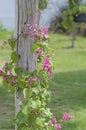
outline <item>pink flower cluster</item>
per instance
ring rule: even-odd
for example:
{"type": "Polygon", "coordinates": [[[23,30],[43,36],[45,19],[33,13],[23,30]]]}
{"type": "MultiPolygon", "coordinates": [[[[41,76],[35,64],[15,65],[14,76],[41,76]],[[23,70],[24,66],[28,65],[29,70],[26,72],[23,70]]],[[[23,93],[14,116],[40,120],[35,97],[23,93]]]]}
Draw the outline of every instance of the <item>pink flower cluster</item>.
{"type": "Polygon", "coordinates": [[[29,35],[36,36],[38,34],[38,30],[39,30],[37,25],[30,25],[28,22],[26,25],[27,31],[24,32],[24,34],[29,35]]]}
{"type": "MultiPolygon", "coordinates": [[[[55,116],[54,116],[51,121],[48,122],[48,125],[53,127],[53,125],[56,129],[57,130],[61,130],[62,127],[60,123],[57,123],[57,120],[55,116]]],[[[66,111],[63,115],[62,119],[63,123],[65,121],[71,120],[69,119],[74,119],[74,117],[69,115],[66,111]]]]}
{"type": "Polygon", "coordinates": [[[8,44],[8,41],[4,40],[3,42],[3,46],[8,44]]]}
{"type": "Polygon", "coordinates": [[[4,72],[4,71],[0,69],[0,76],[3,76],[4,72]]]}
{"type": "Polygon", "coordinates": [[[39,79],[36,77],[30,77],[26,79],[26,81],[28,84],[27,88],[28,86],[28,88],[32,88],[34,82],[35,83],[39,83],[39,79]]]}
{"type": "Polygon", "coordinates": [[[70,116],[66,111],[63,115],[62,119],[63,121],[67,121],[71,119],[74,119],[74,116],[70,116]]]}
{"type": "Polygon", "coordinates": [[[46,55],[43,62],[43,70],[47,71],[48,72],[50,77],[52,77],[52,69],[50,61],[50,56],[48,55],[46,55]]]}
{"type": "Polygon", "coordinates": [[[37,58],[38,56],[43,54],[43,52],[44,52],[42,48],[38,48],[40,49],[36,50],[36,54],[37,58]]]}
{"type": "Polygon", "coordinates": [[[55,126],[56,130],[61,130],[62,126],[61,128],[61,124],[57,124],[57,120],[55,116],[54,116],[50,122],[47,124],[50,126],[55,126]]]}
{"type": "Polygon", "coordinates": [[[3,80],[7,83],[9,84],[10,82],[12,86],[16,87],[17,85],[16,76],[12,75],[8,74],[10,75],[4,75],[3,80]]]}
{"type": "Polygon", "coordinates": [[[35,36],[35,39],[36,37],[39,41],[41,39],[45,41],[46,39],[46,35],[48,35],[48,27],[42,28],[44,29],[39,29],[37,25],[31,25],[27,23],[26,25],[27,29],[24,33],[26,35],[30,35],[35,36]]]}
{"type": "Polygon", "coordinates": [[[10,82],[12,86],[16,87],[17,85],[16,76],[13,75],[12,72],[9,71],[8,75],[7,73],[6,75],[6,71],[5,73],[8,63],[6,62],[2,69],[0,71],[0,76],[3,76],[3,80],[7,83],[9,84],[10,82]]]}
{"type": "Polygon", "coordinates": [[[1,46],[0,45],[1,50],[4,46],[8,44],[8,41],[4,40],[1,46]]]}
{"type": "Polygon", "coordinates": [[[29,78],[25,81],[30,82],[32,81],[33,82],[38,82],[40,80],[36,77],[31,77],[29,78]]]}
{"type": "Polygon", "coordinates": [[[45,39],[46,35],[48,35],[48,28],[46,27],[44,28],[40,31],[41,36],[40,34],[40,38],[42,39],[45,39]]]}

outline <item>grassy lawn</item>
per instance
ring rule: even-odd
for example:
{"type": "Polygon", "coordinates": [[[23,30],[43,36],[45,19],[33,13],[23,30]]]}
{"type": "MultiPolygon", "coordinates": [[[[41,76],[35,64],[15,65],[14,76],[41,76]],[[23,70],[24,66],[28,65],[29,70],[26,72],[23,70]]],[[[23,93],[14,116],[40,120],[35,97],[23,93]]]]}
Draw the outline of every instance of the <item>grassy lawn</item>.
{"type": "Polygon", "coordinates": [[[52,49],[53,47],[55,51],[55,55],[53,56],[55,68],[54,72],[54,76],[53,80],[51,84],[51,88],[52,98],[51,106],[53,113],[57,116],[58,120],[62,116],[63,112],[68,112],[73,115],[75,116],[75,118],[74,120],[64,124],[62,130],[86,130],[86,43],[86,38],[78,37],[76,38],[75,47],[74,49],[65,49],[65,47],[67,47],[71,45],[70,37],[66,36],[58,35],[56,34],[52,35],[51,33],[51,43],[52,49]]]}
{"type": "MultiPolygon", "coordinates": [[[[68,121],[68,122],[63,124],[63,126],[62,130],[86,130],[86,60],[86,38],[78,37],[76,38],[75,47],[74,49],[70,49],[64,48],[70,46],[71,43],[70,38],[69,36],[65,36],[58,34],[50,34],[50,45],[54,50],[54,55],[52,56],[52,60],[53,58],[55,68],[54,73],[54,77],[51,83],[50,84],[51,98],[51,102],[50,106],[52,111],[53,111],[54,115],[56,115],[58,120],[63,116],[61,115],[65,112],[69,112],[71,115],[75,116],[75,119],[72,121],[68,121]]],[[[12,122],[12,121],[14,117],[14,98],[9,92],[5,91],[1,83],[0,88],[0,130],[14,130],[14,126],[12,122]]],[[[6,48],[0,49],[0,65],[1,67],[3,63],[9,59],[9,47],[4,47],[6,48]]],[[[12,33],[4,32],[0,33],[0,44],[2,43],[3,39],[7,39],[10,35],[12,33]]]]}
{"type": "MultiPolygon", "coordinates": [[[[4,89],[1,83],[1,78],[0,80],[0,130],[13,130],[14,124],[13,126],[14,114],[14,99],[13,95],[12,95],[4,89]]],[[[8,61],[10,57],[9,58],[10,53],[10,49],[9,46],[6,45],[4,48],[0,48],[0,68],[3,68],[1,67],[5,64],[4,63],[8,61]]],[[[11,35],[12,34],[11,32],[3,31],[1,32],[0,33],[0,45],[2,45],[3,40],[7,40],[11,35]]]]}

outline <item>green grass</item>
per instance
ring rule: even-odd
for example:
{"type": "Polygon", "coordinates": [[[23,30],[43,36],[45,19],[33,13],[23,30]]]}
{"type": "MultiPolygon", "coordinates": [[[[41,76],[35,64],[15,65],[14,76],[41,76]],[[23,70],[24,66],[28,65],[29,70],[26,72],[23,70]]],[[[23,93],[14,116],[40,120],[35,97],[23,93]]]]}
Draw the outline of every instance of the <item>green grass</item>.
{"type": "MultiPolygon", "coordinates": [[[[1,83],[1,78],[0,81],[0,130],[13,130],[14,126],[13,122],[14,118],[14,96],[12,95],[4,89],[1,83]]],[[[8,61],[10,57],[10,47],[6,45],[4,48],[0,48],[0,68],[3,68],[1,67],[5,64],[4,63],[8,61]]],[[[5,31],[1,31],[0,34],[0,46],[2,45],[3,41],[9,39],[12,34],[12,32],[5,31]]]]}
{"type": "MultiPolygon", "coordinates": [[[[54,76],[52,82],[50,83],[51,101],[50,105],[52,112],[53,110],[54,115],[56,115],[58,120],[61,119],[62,115],[64,112],[68,112],[72,115],[76,117],[75,118],[73,121],[68,121],[68,122],[63,124],[62,130],[86,130],[86,85],[86,38],[80,37],[80,36],[76,38],[75,47],[74,49],[67,49],[66,47],[70,46],[71,45],[71,41],[69,36],[65,35],[55,34],[50,34],[50,45],[54,50],[54,54],[52,57],[52,58],[54,62],[55,69],[54,72],[54,76]]],[[[0,86],[0,130],[14,130],[14,126],[12,123],[12,121],[14,117],[14,97],[2,87],[2,83],[0,86]]],[[[8,46],[0,50],[0,65],[1,67],[3,63],[9,59],[9,52],[10,48],[8,46]]],[[[0,32],[0,45],[3,40],[3,39],[7,39],[10,35],[12,33],[4,32],[0,32]]]]}
{"type": "Polygon", "coordinates": [[[55,68],[54,73],[54,77],[52,83],[50,84],[51,88],[52,100],[50,105],[53,112],[57,117],[59,119],[61,118],[63,113],[65,112],[69,112],[70,114],[75,116],[75,118],[73,121],[69,121],[68,123],[63,124],[63,126],[62,130],[86,130],[86,38],[78,37],[76,38],[75,47],[74,49],[67,49],[65,48],[71,45],[70,37],[68,36],[64,36],[57,34],[51,34],[51,45],[52,47],[55,51],[55,55],[53,56],[55,68]]]}

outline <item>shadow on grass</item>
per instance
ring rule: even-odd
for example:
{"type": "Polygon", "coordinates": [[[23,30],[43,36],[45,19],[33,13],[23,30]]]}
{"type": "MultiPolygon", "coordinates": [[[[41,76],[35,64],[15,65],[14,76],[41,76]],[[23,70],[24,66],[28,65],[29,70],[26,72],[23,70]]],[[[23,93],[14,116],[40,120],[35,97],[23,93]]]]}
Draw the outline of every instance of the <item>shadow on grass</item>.
{"type": "Polygon", "coordinates": [[[14,121],[14,96],[10,93],[5,90],[2,85],[1,83],[0,86],[0,130],[13,130],[14,126],[13,119],[14,121]]]}
{"type": "Polygon", "coordinates": [[[81,71],[64,72],[60,73],[56,73],[54,74],[54,78],[50,85],[51,97],[51,102],[50,106],[53,113],[57,118],[58,120],[61,119],[64,112],[67,112],[74,116],[76,118],[72,121],[70,121],[68,122],[63,124],[62,129],[63,130],[86,130],[86,113],[85,115],[86,111],[86,70],[79,70],[81,71]]]}
{"type": "MultiPolygon", "coordinates": [[[[79,70],[81,71],[76,71],[66,72],[56,73],[54,74],[54,78],[50,85],[50,90],[52,95],[51,102],[50,106],[54,114],[55,115],[59,118],[57,119],[61,119],[62,116],[64,112],[68,112],[74,115],[76,119],[74,121],[70,122],[67,123],[63,125],[64,130],[86,130],[86,122],[83,121],[86,119],[86,114],[84,114],[86,111],[86,70],[79,70]]],[[[0,119],[1,117],[0,124],[0,129],[3,130],[8,129],[12,129],[13,127],[11,120],[14,116],[14,99],[12,95],[11,95],[5,90],[1,87],[0,88],[0,119]]]]}
{"type": "Polygon", "coordinates": [[[52,108],[54,112],[59,110],[59,112],[62,111],[77,111],[82,109],[86,109],[86,70],[82,70],[80,71],[68,72],[60,73],[56,73],[54,74],[54,78],[50,86],[51,86],[50,88],[52,96],[51,107],[52,108]]]}

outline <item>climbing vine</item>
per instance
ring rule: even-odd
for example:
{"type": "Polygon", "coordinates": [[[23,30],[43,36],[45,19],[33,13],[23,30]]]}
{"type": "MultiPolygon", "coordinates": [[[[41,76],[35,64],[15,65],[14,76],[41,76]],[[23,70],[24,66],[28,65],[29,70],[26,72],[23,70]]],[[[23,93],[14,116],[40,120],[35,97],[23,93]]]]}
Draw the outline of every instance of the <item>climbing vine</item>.
{"type": "MultiPolygon", "coordinates": [[[[33,129],[40,130],[55,130],[53,129],[61,130],[61,124],[57,122],[57,120],[55,116],[51,113],[49,107],[48,109],[48,104],[50,101],[50,94],[48,90],[49,86],[49,81],[53,76],[53,66],[52,64],[50,55],[54,52],[52,50],[48,45],[49,38],[48,33],[48,28],[46,27],[43,29],[39,29],[36,25],[30,26],[27,22],[25,26],[26,27],[27,25],[28,30],[21,33],[17,38],[17,39],[13,38],[8,39],[8,43],[12,51],[11,54],[10,61],[5,63],[5,64],[1,70],[0,71],[0,75],[3,79],[3,84],[6,89],[13,93],[16,92],[19,96],[21,92],[23,96],[20,103],[20,109],[16,117],[15,121],[17,125],[17,129],[20,130],[35,130],[33,129]],[[15,50],[16,44],[16,43],[19,37],[27,38],[30,35],[34,37],[36,42],[33,46],[32,49],[32,53],[35,53],[35,57],[37,58],[37,66],[36,70],[32,72],[28,72],[14,65],[18,63],[21,57],[21,56],[17,54],[15,50]]],[[[74,118],[67,113],[64,113],[64,114],[61,121],[66,121],[70,119],[72,119],[74,118]]],[[[3,44],[7,44],[6,40],[3,44]]]]}
{"type": "MultiPolygon", "coordinates": [[[[17,125],[17,129],[20,130],[56,130],[61,130],[61,124],[57,122],[57,120],[55,116],[53,115],[48,107],[48,105],[50,101],[50,94],[48,90],[49,86],[49,82],[53,76],[53,65],[51,61],[51,56],[50,56],[53,52],[53,51],[48,45],[49,39],[48,32],[48,28],[46,27],[42,29],[40,29],[36,26],[38,25],[30,25],[30,24],[26,22],[24,25],[23,30],[19,36],[16,39],[12,37],[13,38],[8,39],[8,41],[4,41],[4,42],[3,46],[7,44],[9,44],[9,45],[11,49],[10,61],[5,63],[5,64],[1,70],[0,71],[0,76],[2,77],[3,81],[3,85],[5,88],[6,89],[13,93],[15,93],[16,92],[19,97],[22,93],[22,98],[20,98],[20,109],[16,116],[15,122],[17,125]],[[28,37],[29,36],[33,37],[35,42],[33,45],[31,53],[34,53],[37,60],[37,65],[36,70],[32,72],[28,72],[24,70],[23,70],[19,67],[17,65],[21,57],[21,55],[17,54],[15,50],[16,46],[16,44],[19,38],[22,37],[25,39],[28,37]],[[24,27],[28,29],[25,30],[24,27]]],[[[67,113],[64,113],[63,118],[62,116],[61,122],[64,121],[66,121],[70,119],[72,119],[74,118],[67,113]]]]}

